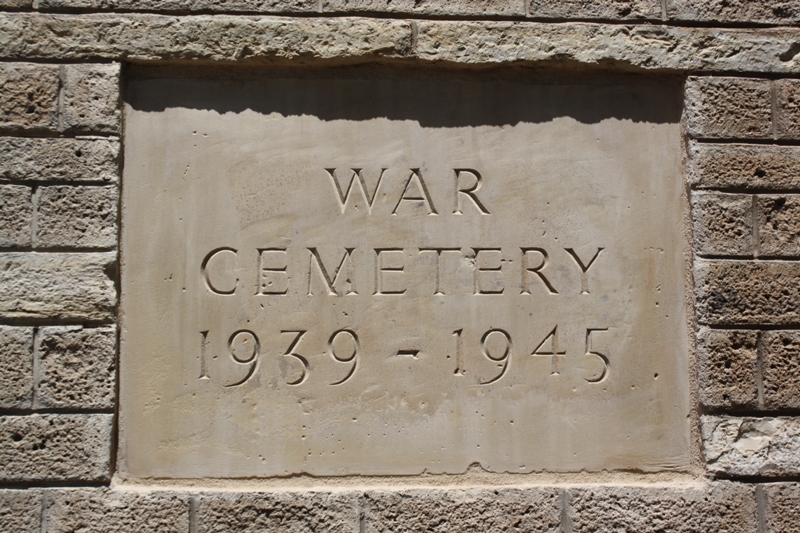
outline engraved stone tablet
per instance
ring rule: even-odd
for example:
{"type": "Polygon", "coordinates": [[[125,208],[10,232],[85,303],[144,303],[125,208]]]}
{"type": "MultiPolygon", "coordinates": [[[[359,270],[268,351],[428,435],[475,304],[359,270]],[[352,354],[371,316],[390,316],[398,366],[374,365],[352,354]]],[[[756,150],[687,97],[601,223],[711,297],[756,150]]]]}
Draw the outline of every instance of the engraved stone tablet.
{"type": "Polygon", "coordinates": [[[687,470],[690,461],[686,274],[679,89],[674,80],[547,78],[534,74],[450,74],[356,69],[273,73],[242,79],[137,76],[128,81],[125,132],[122,253],[120,470],[126,477],[163,478],[456,474],[475,468],[497,473],[687,470]]]}

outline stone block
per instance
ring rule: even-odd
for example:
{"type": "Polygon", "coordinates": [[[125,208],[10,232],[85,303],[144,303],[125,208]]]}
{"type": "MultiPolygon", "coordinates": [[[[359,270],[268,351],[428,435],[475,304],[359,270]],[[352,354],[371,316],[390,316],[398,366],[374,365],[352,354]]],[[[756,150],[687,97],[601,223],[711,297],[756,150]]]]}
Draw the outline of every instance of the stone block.
{"type": "Polygon", "coordinates": [[[113,315],[117,297],[114,279],[115,275],[116,253],[1,253],[0,258],[0,316],[4,319],[20,319],[110,320],[113,315]]]}
{"type": "Polygon", "coordinates": [[[96,482],[109,480],[113,415],[109,414],[50,414],[23,416],[0,416],[0,482],[76,481],[96,482]]]}
{"type": "Polygon", "coordinates": [[[659,533],[664,532],[677,533],[720,532],[755,533],[757,529],[757,519],[755,489],[749,485],[727,482],[716,482],[705,486],[695,487],[612,486],[569,489],[569,519],[572,533],[595,533],[614,532],[659,533]]]}
{"type": "MultiPolygon", "coordinates": [[[[792,79],[784,79],[775,81],[776,103],[776,128],[778,138],[795,140],[800,139],[800,80],[792,79]]],[[[800,13],[800,3],[796,8],[800,13]]]]}
{"type": "Polygon", "coordinates": [[[317,10],[317,0],[38,0],[38,10],[63,9],[165,12],[183,13],[197,11],[214,12],[249,13],[286,13],[313,12],[317,10]]]}
{"type": "Polygon", "coordinates": [[[118,133],[120,126],[120,95],[119,80],[120,68],[118,64],[87,64],[83,65],[64,65],[63,70],[63,107],[61,119],[63,129],[70,132],[107,133],[118,133]]]}
{"type": "Polygon", "coordinates": [[[756,379],[758,360],[757,348],[758,332],[738,330],[714,330],[702,327],[698,333],[699,392],[701,402],[704,406],[718,408],[758,408],[758,395],[756,379]]]}
{"type": "Polygon", "coordinates": [[[783,189],[800,189],[800,147],[786,146],[734,144],[707,144],[691,143],[688,170],[689,182],[696,188],[730,188],[759,191],[779,191],[783,189]]]}
{"type": "Polygon", "coordinates": [[[764,498],[764,526],[763,533],[792,533],[800,530],[800,483],[773,483],[759,486],[764,498]]]}
{"type": "Polygon", "coordinates": [[[690,136],[698,138],[721,139],[767,139],[772,137],[772,103],[770,82],[768,80],[725,77],[690,77],[686,83],[685,104],[685,123],[690,136]]]}
{"type": "Polygon", "coordinates": [[[0,531],[11,533],[41,533],[42,497],[42,492],[38,490],[0,490],[0,531]]]}
{"type": "Polygon", "coordinates": [[[37,218],[35,244],[37,248],[57,247],[64,248],[72,247],[87,248],[115,248],[117,241],[118,188],[114,186],[106,187],[64,185],[41,187],[38,192],[37,218]]]}
{"type": "Polygon", "coordinates": [[[0,409],[29,409],[31,406],[33,386],[33,328],[0,326],[0,409]]]}
{"type": "MultiPolygon", "coordinates": [[[[186,533],[190,532],[189,519],[189,499],[187,495],[164,491],[116,491],[105,488],[99,489],[69,489],[48,491],[46,503],[46,514],[47,526],[43,533],[102,533],[121,532],[186,533]]],[[[205,533],[204,529],[197,533],[205,533]]]]}
{"type": "Polygon", "coordinates": [[[731,256],[752,256],[754,251],[753,242],[753,200],[751,195],[715,193],[701,193],[693,193],[691,198],[694,227],[695,253],[702,255],[731,256]]]}
{"type": "Polygon", "coordinates": [[[698,260],[695,265],[695,278],[697,305],[696,309],[698,320],[701,324],[718,325],[787,325],[800,323],[800,286],[796,282],[800,274],[800,263],[772,261],[765,262],[712,260],[698,260]]]}
{"type": "Polygon", "coordinates": [[[7,9],[30,9],[32,6],[33,0],[0,0],[0,8],[7,9]]]}
{"type": "Polygon", "coordinates": [[[516,0],[405,0],[398,1],[392,0],[323,0],[323,12],[353,13],[396,13],[441,16],[479,16],[483,17],[500,16],[525,16],[523,3],[516,0]]]}
{"type": "Polygon", "coordinates": [[[549,0],[527,0],[529,4],[529,16],[536,18],[544,18],[592,20],[662,20],[662,11],[660,0],[564,0],[556,2],[549,0]]]}
{"type": "Polygon", "coordinates": [[[667,8],[669,20],[675,20],[701,22],[763,24],[796,24],[800,19],[800,4],[795,0],[667,0],[667,8]]]}
{"type": "Polygon", "coordinates": [[[777,257],[784,256],[800,256],[800,195],[770,195],[757,197],[757,220],[759,236],[759,252],[761,256],[777,257]]]}
{"type": "Polygon", "coordinates": [[[31,187],[5,184],[0,186],[0,246],[12,247],[17,246],[29,246],[31,242],[31,226],[33,211],[31,187]]]}
{"type": "Polygon", "coordinates": [[[533,533],[554,533],[561,531],[562,499],[557,489],[501,489],[493,490],[477,489],[443,490],[369,491],[364,496],[365,519],[366,525],[364,532],[371,533],[388,533],[402,531],[420,531],[440,533],[462,533],[492,531],[523,531],[533,533]]]}
{"type": "Polygon", "coordinates": [[[767,331],[762,333],[763,338],[762,342],[764,407],[772,410],[800,408],[800,332],[794,331],[767,331]]]}
{"type": "Polygon", "coordinates": [[[2,63],[0,67],[0,130],[52,130],[57,128],[58,122],[59,66],[22,63],[2,63]]]}
{"type": "Polygon", "coordinates": [[[61,327],[44,327],[39,330],[36,353],[38,360],[37,393],[37,408],[110,409],[114,408],[115,390],[116,331],[114,327],[100,328],[61,327]]]}
{"type": "Polygon", "coordinates": [[[113,183],[118,181],[118,167],[119,141],[106,139],[82,139],[62,138],[46,139],[5,137],[0,139],[0,153],[4,154],[0,161],[0,178],[8,180],[40,182],[88,182],[113,183]]]}
{"type": "Polygon", "coordinates": [[[335,533],[364,533],[359,528],[359,512],[358,497],[357,493],[291,492],[272,493],[227,493],[205,494],[199,498],[197,505],[197,521],[199,533],[225,533],[234,531],[240,533],[319,531],[335,533]]]}
{"type": "Polygon", "coordinates": [[[702,433],[708,473],[718,476],[750,476],[773,477],[796,476],[800,471],[800,419],[789,417],[769,417],[759,418],[747,417],[703,416],[702,421],[702,433]]]}

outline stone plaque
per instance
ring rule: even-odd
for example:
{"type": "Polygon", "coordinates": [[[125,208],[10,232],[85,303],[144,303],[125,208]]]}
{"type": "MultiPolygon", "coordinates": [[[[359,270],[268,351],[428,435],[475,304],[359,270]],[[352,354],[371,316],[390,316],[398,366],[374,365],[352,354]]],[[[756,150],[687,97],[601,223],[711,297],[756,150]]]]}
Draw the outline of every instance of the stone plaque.
{"type": "Polygon", "coordinates": [[[685,194],[682,181],[679,84],[670,79],[544,77],[539,74],[446,74],[356,69],[273,73],[247,78],[134,77],[128,81],[125,126],[122,253],[120,470],[126,477],[169,478],[456,474],[475,469],[496,473],[688,470],[690,458],[686,281],[685,194]]]}

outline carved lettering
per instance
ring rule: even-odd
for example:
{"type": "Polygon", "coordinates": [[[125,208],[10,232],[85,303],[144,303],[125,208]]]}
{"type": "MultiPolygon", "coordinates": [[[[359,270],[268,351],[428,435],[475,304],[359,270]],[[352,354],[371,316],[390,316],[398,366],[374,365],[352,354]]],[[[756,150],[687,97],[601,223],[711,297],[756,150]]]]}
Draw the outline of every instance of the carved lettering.
{"type": "Polygon", "coordinates": [[[230,279],[227,280],[227,284],[230,288],[223,288],[226,284],[226,280],[219,280],[212,282],[209,272],[210,265],[216,258],[220,258],[224,255],[232,254],[235,258],[237,254],[237,250],[232,248],[223,247],[210,251],[203,260],[201,264],[201,271],[206,287],[210,292],[221,295],[233,295],[239,282],[239,278],[234,278],[232,284],[230,279]]]}
{"type": "Polygon", "coordinates": [[[382,168],[373,192],[370,196],[361,168],[351,168],[353,173],[348,184],[347,189],[343,191],[335,174],[336,168],[326,168],[325,170],[328,174],[330,178],[337,196],[342,214],[344,214],[355,183],[359,185],[363,196],[366,201],[368,214],[371,214],[378,191],[387,168],[382,168]]]}
{"type": "Polygon", "coordinates": [[[404,250],[401,248],[386,248],[382,249],[375,249],[375,288],[373,294],[377,295],[384,294],[388,295],[391,294],[396,295],[405,294],[406,288],[392,290],[384,288],[384,273],[394,273],[398,274],[404,272],[404,266],[383,266],[383,254],[399,254],[404,257],[404,250]]]}
{"type": "Polygon", "coordinates": [[[341,273],[345,272],[345,281],[348,286],[347,295],[354,295],[358,294],[355,287],[354,270],[352,260],[352,254],[355,248],[346,248],[343,256],[335,270],[332,278],[323,263],[317,248],[308,248],[310,254],[309,259],[309,263],[307,291],[308,297],[313,294],[312,287],[313,269],[313,264],[317,265],[316,269],[319,275],[326,287],[328,295],[340,295],[335,289],[337,281],[341,273]]]}
{"type": "Polygon", "coordinates": [[[522,266],[521,270],[522,274],[522,285],[521,294],[531,294],[530,290],[529,273],[536,274],[550,294],[558,294],[558,292],[544,275],[541,271],[547,266],[548,260],[548,254],[543,248],[521,248],[522,256],[521,260],[522,266]],[[537,266],[531,267],[528,262],[530,253],[537,253],[541,256],[541,260],[537,266]]]}
{"type": "Polygon", "coordinates": [[[429,215],[436,215],[438,214],[433,204],[426,184],[423,178],[419,168],[412,169],[408,179],[405,184],[403,192],[395,207],[392,212],[393,215],[397,215],[398,208],[401,206],[402,202],[407,201],[421,203],[426,206],[429,215]],[[416,195],[411,195],[410,189],[413,183],[417,191],[416,195]]]}
{"type": "Polygon", "coordinates": [[[474,255],[474,294],[504,294],[504,287],[501,279],[495,278],[491,284],[495,287],[490,289],[484,288],[481,274],[488,272],[501,272],[503,267],[503,262],[500,248],[473,248],[474,255]],[[491,254],[499,254],[498,261],[499,265],[492,267],[481,267],[481,254],[491,254]]]}
{"type": "Polygon", "coordinates": [[[258,249],[259,257],[259,276],[256,294],[267,295],[283,295],[288,293],[288,283],[286,253],[286,249],[270,248],[258,249]]]}
{"type": "Polygon", "coordinates": [[[587,273],[604,248],[598,248],[594,256],[585,265],[573,248],[565,248],[565,251],[570,255],[581,270],[581,294],[589,294],[588,281],[587,273]]]}
{"type": "Polygon", "coordinates": [[[425,252],[436,252],[435,284],[434,295],[445,295],[441,288],[441,269],[442,253],[451,252],[461,253],[461,248],[421,248],[418,253],[421,254],[425,252]]]}
{"type": "Polygon", "coordinates": [[[462,199],[461,195],[465,196],[471,201],[481,214],[486,215],[490,214],[488,210],[477,196],[477,191],[481,188],[483,179],[481,175],[477,170],[464,168],[454,169],[455,177],[455,183],[454,206],[453,215],[462,215],[462,199]],[[475,183],[470,187],[462,187],[460,180],[462,174],[471,174],[475,179],[475,183]]]}

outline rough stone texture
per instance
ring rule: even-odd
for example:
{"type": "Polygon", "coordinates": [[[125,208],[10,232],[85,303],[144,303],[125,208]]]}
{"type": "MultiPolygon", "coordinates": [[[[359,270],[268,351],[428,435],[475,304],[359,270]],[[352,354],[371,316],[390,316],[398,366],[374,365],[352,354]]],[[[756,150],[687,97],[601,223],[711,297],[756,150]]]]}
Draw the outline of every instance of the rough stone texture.
{"type": "Polygon", "coordinates": [[[0,246],[29,246],[31,242],[31,222],[33,213],[32,192],[30,187],[15,185],[0,185],[0,246]]]}
{"type": "MultiPolygon", "coordinates": [[[[36,130],[55,129],[58,124],[57,114],[59,86],[59,71],[57,66],[19,63],[2,63],[0,67],[0,129],[13,130],[36,130]]],[[[9,14],[0,14],[0,20],[5,16],[13,16],[9,14]]],[[[4,30],[0,30],[0,34],[4,34],[4,30]]]]}
{"type": "Polygon", "coordinates": [[[595,20],[660,20],[662,16],[660,0],[564,0],[556,2],[549,0],[529,0],[529,16],[536,18],[580,19],[595,20]]]}
{"type": "Polygon", "coordinates": [[[33,0],[0,0],[0,8],[7,9],[28,9],[32,7],[33,0]]]}
{"type": "Polygon", "coordinates": [[[708,407],[733,407],[756,408],[758,404],[758,394],[756,382],[756,376],[758,361],[757,353],[758,331],[726,330],[712,330],[708,328],[701,328],[698,335],[699,391],[701,403],[708,407]]]}
{"type": "Polygon", "coordinates": [[[694,137],[707,138],[761,139],[771,138],[772,133],[772,106],[770,82],[766,80],[724,77],[704,78],[692,77],[687,81],[685,97],[686,106],[685,119],[688,134],[694,137]]]}
{"type": "Polygon", "coordinates": [[[111,319],[116,303],[116,294],[113,271],[116,261],[116,253],[1,253],[0,258],[0,318],[104,320],[111,319]]]}
{"type": "Polygon", "coordinates": [[[39,330],[37,352],[39,373],[37,387],[37,408],[110,409],[114,407],[116,343],[116,328],[44,327],[39,330]]]}
{"type": "Polygon", "coordinates": [[[481,490],[475,489],[447,490],[370,491],[365,494],[364,501],[366,526],[365,531],[371,533],[414,532],[421,531],[433,533],[460,533],[494,531],[523,531],[533,533],[555,533],[561,530],[561,500],[558,489],[522,489],[481,490]]]}
{"type": "Polygon", "coordinates": [[[33,384],[33,328],[0,326],[0,409],[23,409],[31,407],[33,384]]]}
{"type": "Polygon", "coordinates": [[[38,490],[0,490],[0,531],[11,533],[41,533],[41,514],[42,493],[38,490]]]}
{"type": "Polygon", "coordinates": [[[743,417],[703,416],[702,421],[702,434],[708,471],[713,475],[774,477],[796,475],[800,472],[800,419],[788,417],[758,418],[743,417]]]}
{"type": "Polygon", "coordinates": [[[110,477],[110,458],[113,414],[62,415],[50,414],[23,416],[0,416],[0,481],[10,482],[33,481],[108,481],[110,477]]]}
{"type": "Polygon", "coordinates": [[[63,110],[61,118],[63,130],[73,132],[89,132],[118,133],[120,124],[119,87],[119,78],[120,68],[118,64],[109,65],[64,65],[63,70],[63,110]]]}
{"type": "Polygon", "coordinates": [[[72,186],[43,186],[39,191],[35,244],[36,248],[57,247],[106,248],[115,248],[117,240],[118,191],[116,187],[72,186]]]}
{"type": "Polygon", "coordinates": [[[713,193],[694,193],[691,198],[694,229],[695,253],[702,255],[709,255],[744,256],[753,254],[753,218],[752,213],[753,201],[752,196],[748,195],[713,193]]]}
{"type": "Polygon", "coordinates": [[[215,16],[175,17],[152,15],[86,15],[82,16],[0,13],[0,34],[7,36],[0,44],[0,57],[15,57],[75,59],[101,58],[110,59],[199,59],[236,61],[251,58],[350,58],[382,56],[406,56],[411,49],[412,31],[410,22],[356,18],[287,18],[215,16]]]}
{"type": "Polygon", "coordinates": [[[671,20],[679,20],[705,22],[781,24],[792,24],[800,21],[800,4],[795,0],[668,0],[668,15],[671,20]]]}
{"type": "Polygon", "coordinates": [[[794,331],[768,331],[763,333],[762,347],[763,369],[764,406],[768,409],[800,408],[800,332],[794,331]]]}
{"type": "Polygon", "coordinates": [[[359,533],[359,514],[358,495],[354,493],[285,492],[283,493],[221,493],[204,495],[198,500],[197,507],[198,533],[224,533],[231,532],[250,533],[273,532],[320,531],[335,533],[359,533]]]}
{"type": "Polygon", "coordinates": [[[0,152],[3,156],[0,160],[0,178],[7,180],[39,182],[89,182],[112,183],[118,181],[118,167],[119,141],[104,139],[45,139],[10,137],[0,138],[0,152]]]}
{"type": "Polygon", "coordinates": [[[792,533],[800,530],[800,483],[775,483],[773,484],[765,484],[760,487],[763,492],[765,506],[764,510],[765,526],[763,533],[792,533]]]}
{"type": "MultiPolygon", "coordinates": [[[[800,80],[790,79],[784,79],[775,81],[776,103],[776,128],[778,138],[785,139],[800,139],[800,80]]],[[[795,53],[800,53],[800,48],[795,53]]],[[[800,5],[798,5],[798,11],[800,11],[800,5]]]]}
{"type": "Polygon", "coordinates": [[[323,11],[346,13],[350,12],[367,13],[397,13],[442,16],[479,16],[483,17],[502,16],[521,16],[525,14],[522,2],[515,0],[464,0],[458,1],[446,0],[323,0],[323,11]]]}
{"type": "Polygon", "coordinates": [[[221,11],[231,13],[241,12],[264,13],[292,13],[317,11],[317,0],[39,0],[38,6],[40,10],[56,9],[76,9],[136,11],[178,12],[182,13],[196,11],[221,11]]]}
{"type": "MultiPolygon", "coordinates": [[[[143,533],[189,533],[189,496],[165,491],[131,492],[114,491],[107,489],[48,490],[46,509],[47,517],[47,529],[42,533],[101,533],[120,532],[143,533]]],[[[204,529],[197,533],[205,533],[204,529]]]]}
{"type": "Polygon", "coordinates": [[[6,38],[0,42],[0,57],[39,59],[90,59],[253,60],[335,58],[341,61],[364,61],[380,57],[417,57],[425,61],[440,61],[480,65],[516,62],[530,64],[545,62],[564,64],[574,63],[647,69],[674,69],[713,72],[799,72],[800,62],[779,59],[787,51],[787,43],[798,40],[800,29],[734,29],[610,25],[579,23],[557,24],[514,22],[419,21],[416,51],[412,48],[413,32],[410,22],[357,18],[258,18],[222,15],[174,18],[168,16],[137,14],[88,14],[79,17],[33,13],[0,13],[0,31],[6,38]]]}
{"type": "Polygon", "coordinates": [[[773,191],[784,189],[800,189],[800,147],[786,146],[731,144],[710,144],[690,143],[691,158],[688,167],[689,182],[696,188],[731,188],[758,191],[762,190],[773,191]]]}
{"type": "Polygon", "coordinates": [[[738,325],[788,325],[800,323],[800,285],[796,282],[800,274],[800,263],[771,261],[767,262],[726,261],[722,260],[697,260],[695,267],[695,277],[698,321],[703,324],[738,325]]]}
{"type": "Polygon", "coordinates": [[[757,525],[755,490],[752,486],[727,482],[715,482],[708,486],[680,488],[652,487],[605,487],[568,489],[570,508],[569,519],[572,533],[603,533],[608,532],[631,533],[685,533],[708,532],[756,533],[757,525]]]}
{"type": "Polygon", "coordinates": [[[758,206],[757,211],[759,231],[759,255],[776,257],[783,256],[800,256],[800,196],[794,195],[771,195],[757,197],[758,206]]]}

